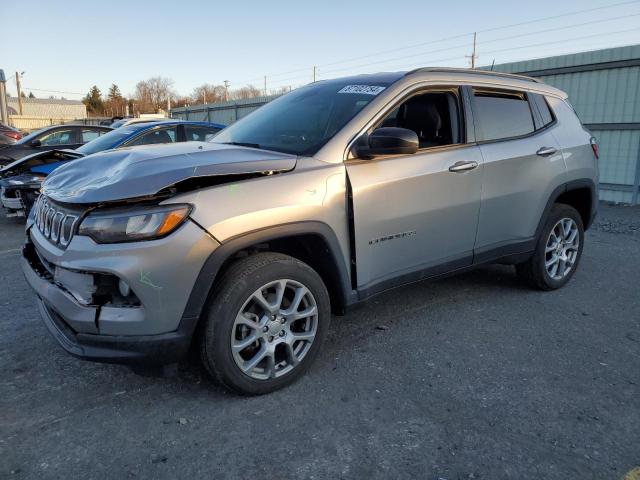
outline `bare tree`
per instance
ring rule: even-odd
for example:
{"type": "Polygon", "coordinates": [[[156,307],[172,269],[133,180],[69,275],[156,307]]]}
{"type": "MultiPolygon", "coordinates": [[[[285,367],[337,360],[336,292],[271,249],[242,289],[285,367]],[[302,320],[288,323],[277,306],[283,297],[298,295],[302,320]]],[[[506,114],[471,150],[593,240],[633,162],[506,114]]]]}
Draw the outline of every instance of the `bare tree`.
{"type": "Polygon", "coordinates": [[[237,90],[230,92],[230,97],[233,99],[245,99],[257,97],[262,95],[262,93],[259,89],[252,85],[248,85],[237,90]]]}
{"type": "Polygon", "coordinates": [[[191,96],[193,104],[212,103],[216,103],[224,101],[225,97],[225,87],[220,85],[204,84],[200,86],[195,88],[191,96]]]}
{"type": "Polygon", "coordinates": [[[137,110],[141,113],[156,113],[161,109],[165,109],[167,104],[168,99],[175,95],[172,89],[173,81],[168,78],[158,76],[137,83],[134,97],[136,101],[137,110]]]}

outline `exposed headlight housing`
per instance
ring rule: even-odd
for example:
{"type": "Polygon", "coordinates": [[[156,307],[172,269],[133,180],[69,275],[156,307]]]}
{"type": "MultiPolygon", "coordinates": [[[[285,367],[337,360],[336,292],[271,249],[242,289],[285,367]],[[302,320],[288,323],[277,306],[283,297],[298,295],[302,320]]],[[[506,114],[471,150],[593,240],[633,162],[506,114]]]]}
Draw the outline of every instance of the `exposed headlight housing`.
{"type": "Polygon", "coordinates": [[[108,209],[94,211],[85,218],[80,226],[77,234],[91,237],[95,242],[104,244],[151,240],[162,238],[170,234],[183,224],[191,211],[191,205],[185,204],[172,204],[160,206],[108,209]]]}

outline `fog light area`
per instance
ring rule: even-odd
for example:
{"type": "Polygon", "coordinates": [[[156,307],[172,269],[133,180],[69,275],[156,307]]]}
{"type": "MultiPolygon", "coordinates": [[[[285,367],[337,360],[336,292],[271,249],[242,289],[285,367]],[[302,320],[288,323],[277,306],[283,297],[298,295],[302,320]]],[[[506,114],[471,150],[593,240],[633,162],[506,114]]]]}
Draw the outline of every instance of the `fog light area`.
{"type": "Polygon", "coordinates": [[[54,275],[54,282],[68,292],[80,303],[84,305],[116,306],[131,307],[141,306],[138,298],[127,283],[114,275],[103,273],[84,273],[56,267],[54,275]]]}

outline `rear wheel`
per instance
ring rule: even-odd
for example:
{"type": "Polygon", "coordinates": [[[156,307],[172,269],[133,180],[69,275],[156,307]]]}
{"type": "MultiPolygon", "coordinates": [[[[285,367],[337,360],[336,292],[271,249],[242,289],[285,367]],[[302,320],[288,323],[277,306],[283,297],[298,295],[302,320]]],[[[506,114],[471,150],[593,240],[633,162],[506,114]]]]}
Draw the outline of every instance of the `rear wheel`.
{"type": "Polygon", "coordinates": [[[584,229],[581,217],[573,207],[562,204],[554,204],[536,245],[533,256],[526,262],[516,265],[516,270],[519,276],[531,286],[537,289],[550,290],[562,287],[569,281],[577,269],[582,253],[584,238],[584,229]]]}
{"type": "Polygon", "coordinates": [[[201,354],[202,360],[209,372],[224,385],[242,394],[263,394],[279,389],[293,382],[307,370],[315,358],[327,333],[330,320],[329,295],[319,275],[307,265],[291,257],[274,253],[263,253],[248,257],[234,264],[222,278],[209,306],[201,340],[201,354]]]}

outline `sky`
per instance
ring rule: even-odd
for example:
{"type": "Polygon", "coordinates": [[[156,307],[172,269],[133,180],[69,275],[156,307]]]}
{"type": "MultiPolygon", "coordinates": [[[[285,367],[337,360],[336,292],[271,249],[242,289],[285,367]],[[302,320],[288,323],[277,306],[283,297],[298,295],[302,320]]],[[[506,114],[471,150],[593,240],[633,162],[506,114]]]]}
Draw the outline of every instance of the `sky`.
{"type": "Polygon", "coordinates": [[[136,82],[155,76],[169,77],[177,94],[186,95],[203,83],[221,84],[226,79],[234,89],[251,83],[262,90],[266,75],[268,91],[285,86],[299,86],[312,81],[314,64],[318,79],[380,71],[405,70],[422,66],[469,66],[474,30],[477,34],[477,66],[640,43],[640,0],[631,2],[619,0],[538,0],[534,2],[518,0],[492,0],[459,2],[351,0],[236,2],[177,0],[87,2],[83,1],[31,0],[27,3],[0,0],[0,68],[6,72],[8,91],[15,96],[15,71],[23,72],[23,89],[39,97],[80,98],[95,84],[105,93],[114,82],[125,96],[134,93],[136,82]]]}

